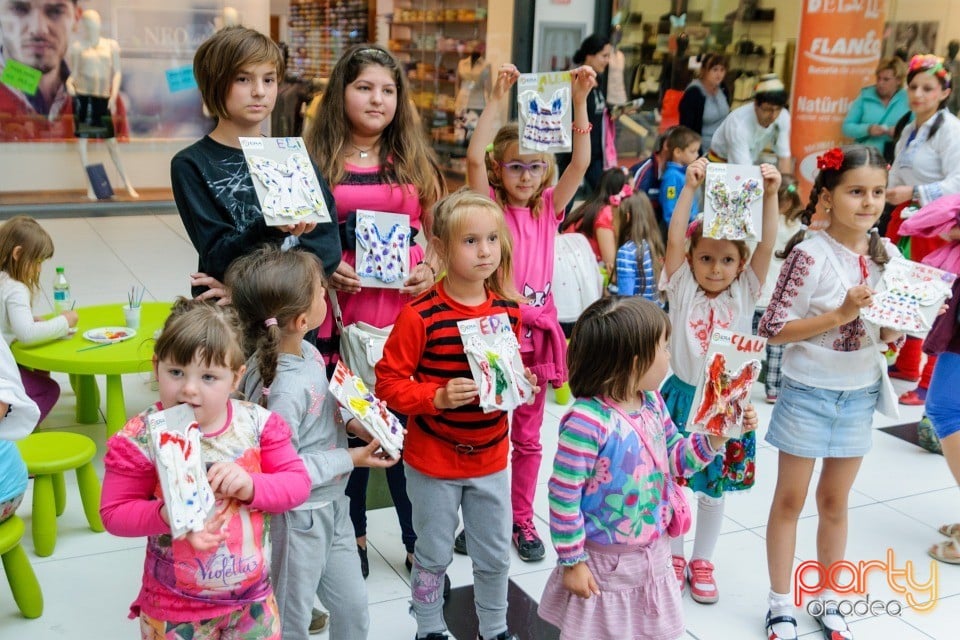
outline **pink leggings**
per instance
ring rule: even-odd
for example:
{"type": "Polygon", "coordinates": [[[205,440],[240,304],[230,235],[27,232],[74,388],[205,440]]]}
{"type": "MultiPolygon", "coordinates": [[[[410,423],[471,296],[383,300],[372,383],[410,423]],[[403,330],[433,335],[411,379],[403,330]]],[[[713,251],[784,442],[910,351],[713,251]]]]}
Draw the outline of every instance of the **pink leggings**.
{"type": "Polygon", "coordinates": [[[18,365],[24,388],[27,394],[37,405],[40,411],[40,417],[38,424],[44,420],[58,400],[60,395],[60,386],[50,375],[27,369],[18,365]]]}
{"type": "MultiPolygon", "coordinates": [[[[519,406],[513,413],[510,434],[512,446],[511,463],[512,467],[511,492],[513,519],[514,524],[533,520],[533,504],[542,457],[542,449],[540,437],[544,414],[547,384],[540,382],[541,390],[535,397],[533,404],[519,406]]],[[[533,353],[522,353],[524,366],[529,367],[533,364],[533,353]]]]}

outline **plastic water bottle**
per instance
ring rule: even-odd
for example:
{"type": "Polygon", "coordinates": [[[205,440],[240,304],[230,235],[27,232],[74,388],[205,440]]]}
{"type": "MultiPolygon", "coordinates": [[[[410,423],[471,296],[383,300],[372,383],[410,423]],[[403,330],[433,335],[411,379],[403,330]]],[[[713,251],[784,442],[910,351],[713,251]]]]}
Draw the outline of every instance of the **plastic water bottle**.
{"type": "Polygon", "coordinates": [[[71,309],[71,302],[70,285],[65,275],[65,271],[64,267],[56,267],[56,275],[53,283],[54,309],[57,314],[71,309]]]}

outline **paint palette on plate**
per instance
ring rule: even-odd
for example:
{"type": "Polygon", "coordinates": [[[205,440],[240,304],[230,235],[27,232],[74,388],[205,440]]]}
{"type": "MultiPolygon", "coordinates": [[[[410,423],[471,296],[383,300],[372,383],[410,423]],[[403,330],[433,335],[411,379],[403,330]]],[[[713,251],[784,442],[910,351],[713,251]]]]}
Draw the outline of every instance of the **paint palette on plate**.
{"type": "Polygon", "coordinates": [[[127,340],[136,336],[136,330],[126,327],[102,327],[88,330],[83,333],[84,339],[97,343],[111,343],[120,342],[127,340]]]}

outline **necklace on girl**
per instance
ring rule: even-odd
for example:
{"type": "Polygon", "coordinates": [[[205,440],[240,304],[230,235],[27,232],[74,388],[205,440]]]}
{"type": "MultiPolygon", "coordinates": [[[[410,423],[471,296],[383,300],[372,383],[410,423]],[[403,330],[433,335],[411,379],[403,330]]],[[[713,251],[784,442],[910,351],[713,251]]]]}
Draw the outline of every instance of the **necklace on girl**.
{"type": "Polygon", "coordinates": [[[360,159],[364,159],[369,156],[374,147],[372,146],[366,149],[361,148],[355,144],[351,143],[351,145],[358,153],[360,159]]]}

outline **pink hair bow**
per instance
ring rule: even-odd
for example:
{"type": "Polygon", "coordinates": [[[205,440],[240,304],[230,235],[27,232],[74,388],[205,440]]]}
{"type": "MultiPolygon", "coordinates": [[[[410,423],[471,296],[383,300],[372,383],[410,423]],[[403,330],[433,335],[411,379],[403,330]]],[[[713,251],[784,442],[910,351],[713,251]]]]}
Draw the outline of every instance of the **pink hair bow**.
{"type": "Polygon", "coordinates": [[[609,197],[609,203],[614,206],[619,206],[623,200],[629,197],[633,194],[633,187],[629,183],[624,185],[620,192],[609,197]]]}

